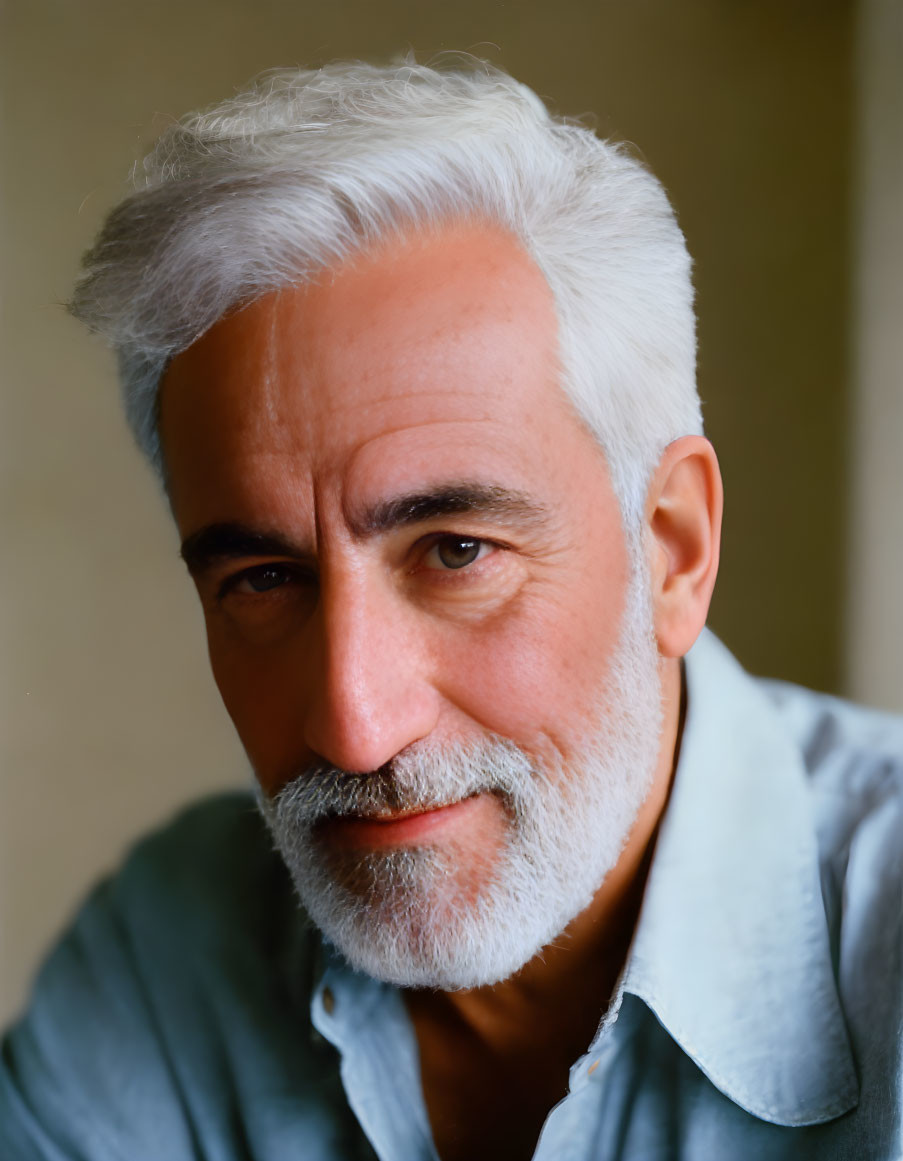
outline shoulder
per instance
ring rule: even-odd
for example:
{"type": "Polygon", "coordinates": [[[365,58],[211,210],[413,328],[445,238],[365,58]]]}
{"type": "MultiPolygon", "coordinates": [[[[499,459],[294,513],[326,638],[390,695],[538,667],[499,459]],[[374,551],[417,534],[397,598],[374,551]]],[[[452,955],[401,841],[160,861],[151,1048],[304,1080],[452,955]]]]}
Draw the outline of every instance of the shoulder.
{"type": "Polygon", "coordinates": [[[250,794],[233,794],[202,802],[138,844],[117,874],[96,887],[38,975],[28,1013],[7,1035],[0,1067],[0,1155],[17,1159],[64,1155],[177,1161],[197,1155],[195,1113],[210,1127],[227,1114],[231,1095],[239,1084],[238,1070],[263,1065],[254,1054],[266,1052],[266,1041],[245,1039],[239,1048],[232,1043],[239,1031],[259,1027],[262,1036],[296,1018],[299,996],[292,995],[284,976],[286,956],[299,951],[306,939],[281,862],[272,850],[250,794]]]}
{"type": "MultiPolygon", "coordinates": [[[[867,1139],[884,1142],[899,1139],[903,1074],[903,847],[903,718],[782,682],[757,680],[756,684],[773,708],[775,723],[799,756],[817,849],[819,886],[827,928],[828,952],[860,1081],[860,1107],[852,1126],[867,1139]]],[[[875,1155],[889,1155],[876,1145],[875,1155]]]]}
{"type": "Polygon", "coordinates": [[[903,1083],[903,937],[903,719],[895,715],[860,707],[843,700],[770,681],[765,685],[784,724],[797,743],[806,770],[819,855],[821,886],[828,927],[833,965],[861,1075],[863,1098],[878,1101],[872,1115],[878,1119],[899,1115],[899,1097],[881,1101],[877,1095],[903,1083]]]}
{"type": "Polygon", "coordinates": [[[842,699],[778,681],[760,681],[760,685],[773,705],[786,732],[790,734],[799,751],[805,767],[822,848],[837,853],[850,845],[857,834],[874,833],[876,837],[901,822],[903,807],[903,717],[856,705],[842,699]]]}
{"type": "MultiPolygon", "coordinates": [[[[180,982],[209,969],[211,962],[226,967],[240,951],[265,956],[274,952],[296,910],[285,866],[274,850],[250,792],[233,792],[204,800],[186,809],[168,824],[141,840],[130,852],[119,871],[100,887],[78,918],[72,933],[89,938],[86,925],[94,916],[116,934],[119,945],[127,949],[151,992],[168,984],[172,975],[180,982]]],[[[109,941],[101,941],[104,954],[109,941]]]]}
{"type": "Polygon", "coordinates": [[[260,928],[284,901],[289,889],[284,867],[275,852],[250,792],[235,792],[206,799],[184,810],[173,821],[136,844],[110,885],[111,901],[127,924],[137,925],[152,918],[159,911],[167,924],[181,920],[195,925],[205,917],[260,928]]]}

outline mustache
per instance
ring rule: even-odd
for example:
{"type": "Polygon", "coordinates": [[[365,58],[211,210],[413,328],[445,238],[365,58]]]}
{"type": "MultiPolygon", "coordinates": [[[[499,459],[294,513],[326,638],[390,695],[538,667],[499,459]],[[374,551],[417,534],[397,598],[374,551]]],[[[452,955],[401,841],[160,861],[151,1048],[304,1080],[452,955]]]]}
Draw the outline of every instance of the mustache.
{"type": "Polygon", "coordinates": [[[481,793],[494,793],[509,801],[521,794],[525,785],[543,777],[531,760],[514,744],[503,738],[489,737],[475,744],[463,744],[442,747],[412,746],[375,771],[368,773],[352,773],[324,762],[310,764],[300,771],[272,798],[262,797],[263,812],[268,815],[290,815],[295,823],[311,827],[330,818],[346,815],[370,818],[436,809],[481,793]]]}

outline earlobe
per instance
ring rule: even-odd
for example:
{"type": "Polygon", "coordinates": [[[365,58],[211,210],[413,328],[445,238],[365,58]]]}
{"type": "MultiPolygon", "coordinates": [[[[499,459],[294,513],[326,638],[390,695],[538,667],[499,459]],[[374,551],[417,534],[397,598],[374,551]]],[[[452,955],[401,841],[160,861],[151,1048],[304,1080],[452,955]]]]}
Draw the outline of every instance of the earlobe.
{"type": "Polygon", "coordinates": [[[704,626],[718,568],[723,492],[719,467],[713,446],[703,436],[686,436],[668,445],[652,478],[648,492],[646,515],[649,545],[654,623],[659,650],[664,657],[681,657],[688,651],[704,626]]]}

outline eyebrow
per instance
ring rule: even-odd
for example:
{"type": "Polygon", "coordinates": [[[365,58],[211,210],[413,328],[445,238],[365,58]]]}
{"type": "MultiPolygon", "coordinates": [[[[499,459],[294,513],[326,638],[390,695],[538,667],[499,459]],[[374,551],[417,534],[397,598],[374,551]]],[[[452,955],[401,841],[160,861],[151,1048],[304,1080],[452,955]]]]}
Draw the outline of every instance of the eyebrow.
{"type": "Polygon", "coordinates": [[[458,482],[399,496],[376,504],[359,518],[353,516],[348,520],[353,534],[360,538],[446,516],[469,514],[491,517],[501,524],[512,526],[537,526],[546,522],[549,515],[548,510],[524,493],[499,486],[473,482],[458,482]]]}
{"type": "MultiPolygon", "coordinates": [[[[358,516],[353,515],[347,519],[355,539],[364,539],[396,529],[452,515],[471,514],[490,517],[504,526],[535,527],[545,524],[550,516],[548,510],[524,493],[498,486],[471,482],[460,482],[406,494],[379,502],[358,516]]],[[[305,559],[314,556],[311,551],[281,534],[257,529],[237,522],[223,522],[208,525],[189,535],[182,544],[180,554],[191,575],[201,574],[219,561],[257,556],[277,556],[305,559]]]]}
{"type": "Polygon", "coordinates": [[[223,522],[205,526],[187,537],[181,545],[180,554],[192,576],[202,573],[218,561],[256,556],[279,556],[298,557],[307,555],[293,542],[278,534],[262,532],[237,522],[223,522]]]}

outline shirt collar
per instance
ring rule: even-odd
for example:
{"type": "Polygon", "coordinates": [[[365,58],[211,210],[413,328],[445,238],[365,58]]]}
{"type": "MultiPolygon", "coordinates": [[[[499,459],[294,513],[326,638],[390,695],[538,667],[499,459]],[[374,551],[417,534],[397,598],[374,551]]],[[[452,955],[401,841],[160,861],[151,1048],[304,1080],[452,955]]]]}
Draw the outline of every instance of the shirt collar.
{"type": "Polygon", "coordinates": [[[680,755],[670,802],[663,818],[623,986],[646,1002],[666,1029],[720,1091],[753,1115],[781,1125],[814,1124],[840,1116],[858,1103],[858,1087],[831,963],[827,925],[820,889],[817,849],[801,756],[783,728],[767,696],[712,634],[705,632],[686,659],[687,705],[680,755]]]}

